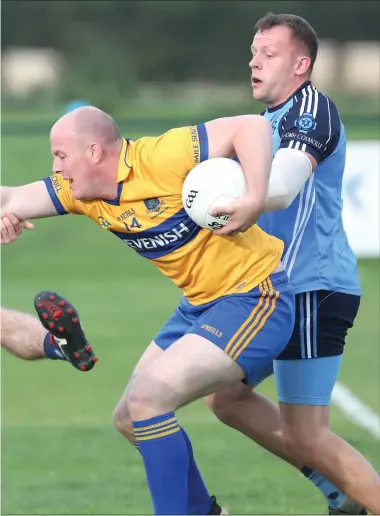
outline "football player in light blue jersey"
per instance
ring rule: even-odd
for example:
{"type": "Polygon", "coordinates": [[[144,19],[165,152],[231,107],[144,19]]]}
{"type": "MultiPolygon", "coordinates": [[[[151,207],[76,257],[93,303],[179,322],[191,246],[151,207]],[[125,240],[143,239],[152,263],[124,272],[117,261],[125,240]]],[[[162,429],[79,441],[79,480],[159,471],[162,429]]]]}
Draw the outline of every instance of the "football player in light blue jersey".
{"type": "MultiPolygon", "coordinates": [[[[334,102],[312,85],[310,78],[318,48],[317,35],[307,21],[297,16],[269,13],[256,24],[250,65],[253,96],[268,106],[262,115],[272,122],[274,156],[271,174],[271,189],[278,193],[272,197],[271,211],[261,216],[259,223],[265,231],[285,241],[283,261],[297,294],[296,324],[289,344],[274,362],[273,368],[262,372],[262,381],[274,372],[280,408],[243,384],[208,397],[207,401],[221,421],[238,430],[301,470],[325,495],[331,514],[366,514],[364,508],[376,514],[380,514],[380,488],[379,477],[370,464],[346,442],[329,429],[330,402],[333,388],[337,379],[347,332],[352,326],[359,308],[361,292],[356,260],[343,227],[341,193],[346,151],[345,130],[334,102]]],[[[218,234],[231,234],[227,225],[218,234]]],[[[233,217],[233,210],[226,207],[222,209],[233,217]]]]}

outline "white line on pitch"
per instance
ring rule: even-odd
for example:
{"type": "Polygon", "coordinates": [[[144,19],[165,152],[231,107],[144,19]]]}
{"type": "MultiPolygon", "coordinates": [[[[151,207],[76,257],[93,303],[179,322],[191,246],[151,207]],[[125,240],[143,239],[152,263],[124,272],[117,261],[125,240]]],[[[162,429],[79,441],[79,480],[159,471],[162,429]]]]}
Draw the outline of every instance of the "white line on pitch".
{"type": "Polygon", "coordinates": [[[337,382],[333,390],[332,397],[333,402],[352,422],[361,427],[377,439],[380,439],[380,415],[378,414],[369,407],[363,404],[361,400],[354,395],[347,386],[337,382]]]}

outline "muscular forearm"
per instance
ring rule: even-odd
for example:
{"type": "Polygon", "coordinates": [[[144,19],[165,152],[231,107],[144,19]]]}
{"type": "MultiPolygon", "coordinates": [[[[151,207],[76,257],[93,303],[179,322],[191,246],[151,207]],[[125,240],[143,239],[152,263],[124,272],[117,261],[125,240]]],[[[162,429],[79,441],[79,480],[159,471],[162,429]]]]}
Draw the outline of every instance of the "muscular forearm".
{"type": "Polygon", "coordinates": [[[247,185],[247,195],[252,198],[259,210],[264,208],[267,197],[269,176],[272,162],[272,143],[271,126],[269,122],[262,117],[251,115],[243,118],[236,132],[233,144],[240,163],[245,173],[247,185]]]}
{"type": "Polygon", "coordinates": [[[12,213],[20,219],[35,219],[53,216],[57,214],[56,210],[51,200],[47,190],[43,182],[40,181],[23,186],[15,187],[1,186],[1,218],[6,213],[12,213]]]}

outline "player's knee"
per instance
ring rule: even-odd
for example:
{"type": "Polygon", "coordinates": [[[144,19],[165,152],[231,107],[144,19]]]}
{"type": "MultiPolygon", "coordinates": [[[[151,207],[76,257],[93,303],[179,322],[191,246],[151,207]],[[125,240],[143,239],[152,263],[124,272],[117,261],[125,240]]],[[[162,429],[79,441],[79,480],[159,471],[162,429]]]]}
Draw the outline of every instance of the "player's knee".
{"type": "Polygon", "coordinates": [[[128,409],[132,419],[143,419],[153,417],[153,415],[160,414],[174,410],[178,407],[173,402],[173,398],[170,394],[170,389],[166,386],[156,382],[154,378],[149,375],[143,373],[135,377],[128,389],[127,400],[128,409]]]}
{"type": "Polygon", "coordinates": [[[222,395],[216,393],[206,397],[206,403],[220,421],[227,424],[230,418],[231,409],[231,405],[235,402],[231,400],[222,395]]]}
{"type": "Polygon", "coordinates": [[[248,388],[242,384],[240,384],[229,389],[215,393],[206,397],[206,403],[220,421],[226,424],[232,424],[234,419],[234,415],[236,411],[238,403],[245,400],[250,397],[255,396],[251,388],[248,388]]]}
{"type": "Polygon", "coordinates": [[[116,407],[113,413],[113,420],[115,428],[123,435],[129,440],[133,440],[134,436],[132,421],[128,408],[127,404],[120,402],[116,407]]]}
{"type": "Polygon", "coordinates": [[[205,401],[208,407],[216,414],[217,414],[218,410],[218,399],[217,394],[212,394],[205,397],[205,401]]]}

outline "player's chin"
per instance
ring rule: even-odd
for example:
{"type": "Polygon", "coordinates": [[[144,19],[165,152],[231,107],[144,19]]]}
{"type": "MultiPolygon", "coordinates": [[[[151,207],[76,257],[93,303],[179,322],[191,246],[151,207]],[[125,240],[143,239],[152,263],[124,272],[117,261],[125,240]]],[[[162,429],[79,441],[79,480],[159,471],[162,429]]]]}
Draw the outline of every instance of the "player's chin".
{"type": "Polygon", "coordinates": [[[72,193],[73,197],[77,200],[82,201],[90,200],[90,199],[87,195],[86,197],[86,193],[76,182],[72,181],[70,184],[70,186],[72,193]]]}
{"type": "Polygon", "coordinates": [[[264,89],[258,85],[254,85],[256,86],[252,86],[252,94],[254,99],[260,101],[265,101],[266,97],[266,95],[264,89]]]}
{"type": "Polygon", "coordinates": [[[73,197],[77,200],[83,201],[87,200],[81,191],[76,187],[71,186],[72,193],[73,197]]]}

